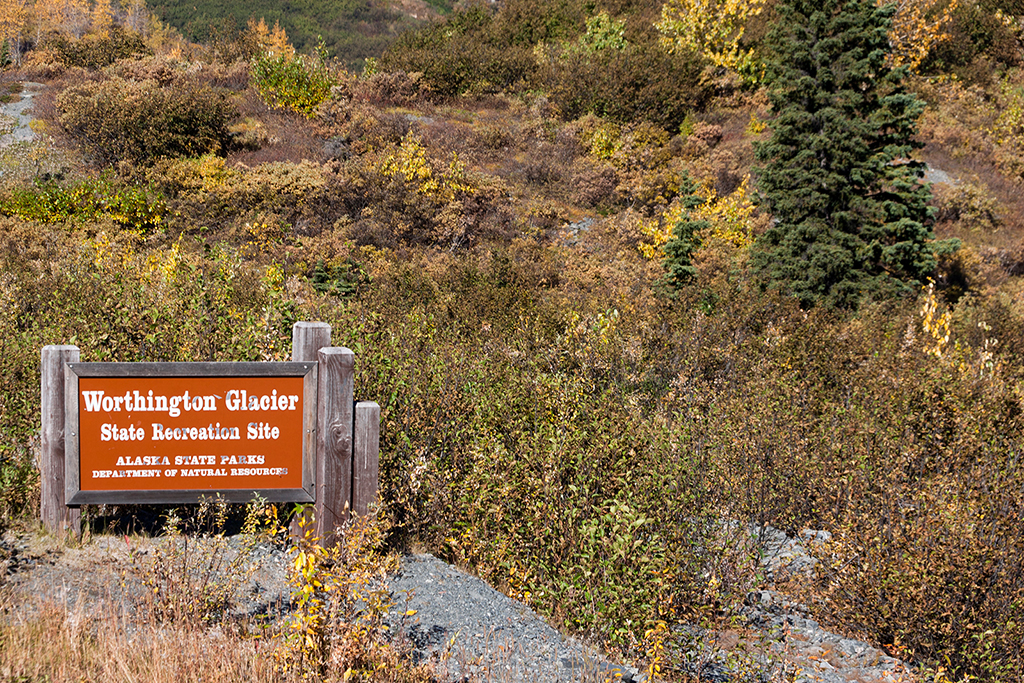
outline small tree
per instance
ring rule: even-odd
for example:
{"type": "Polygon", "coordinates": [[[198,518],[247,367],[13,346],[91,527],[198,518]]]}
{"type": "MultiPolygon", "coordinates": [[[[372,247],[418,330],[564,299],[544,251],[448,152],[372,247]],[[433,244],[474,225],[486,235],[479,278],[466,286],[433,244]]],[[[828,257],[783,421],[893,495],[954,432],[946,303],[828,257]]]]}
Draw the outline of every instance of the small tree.
{"type": "Polygon", "coordinates": [[[704,201],[696,192],[691,180],[687,177],[683,179],[686,188],[681,188],[685,194],[681,199],[684,214],[672,229],[672,237],[663,245],[666,256],[663,262],[666,272],[663,282],[673,290],[677,290],[693,281],[698,273],[692,263],[692,257],[701,245],[700,232],[710,227],[708,220],[695,220],[691,212],[699,207],[704,201]]]}
{"type": "Polygon", "coordinates": [[[913,292],[936,267],[936,251],[955,250],[958,244],[933,242],[930,188],[921,181],[925,164],[911,159],[913,150],[922,146],[913,139],[924,104],[901,86],[907,69],[890,67],[887,61],[892,4],[880,8],[869,0],[786,0],[768,41],[774,55],[769,66],[769,96],[773,112],[771,139],[757,147],[762,204],[771,211],[775,224],[753,245],[752,266],[771,286],[790,292],[806,307],[820,303],[851,308],[866,298],[913,292]]]}

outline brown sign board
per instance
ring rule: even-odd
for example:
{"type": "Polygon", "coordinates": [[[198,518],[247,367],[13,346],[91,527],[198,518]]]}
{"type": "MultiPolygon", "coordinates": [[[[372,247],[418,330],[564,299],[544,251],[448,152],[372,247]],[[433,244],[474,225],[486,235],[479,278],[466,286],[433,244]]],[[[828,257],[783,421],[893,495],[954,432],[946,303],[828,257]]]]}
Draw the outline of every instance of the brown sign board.
{"type": "Polygon", "coordinates": [[[68,363],[65,367],[65,498],[67,506],[94,503],[186,503],[217,495],[230,502],[248,501],[256,494],[275,502],[313,502],[316,440],[317,362],[283,362],[279,363],[68,363]]]}

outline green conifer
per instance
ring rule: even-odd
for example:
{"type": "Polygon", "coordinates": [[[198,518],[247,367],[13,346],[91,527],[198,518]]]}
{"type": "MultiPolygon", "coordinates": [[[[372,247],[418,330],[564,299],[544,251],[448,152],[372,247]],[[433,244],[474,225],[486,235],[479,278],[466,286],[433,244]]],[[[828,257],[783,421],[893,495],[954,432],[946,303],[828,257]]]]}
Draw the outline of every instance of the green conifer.
{"type": "Polygon", "coordinates": [[[666,272],[663,282],[673,290],[678,290],[696,278],[696,270],[692,263],[692,257],[701,244],[699,232],[709,227],[709,223],[704,220],[693,220],[689,212],[700,205],[704,201],[696,194],[692,181],[684,176],[681,190],[683,207],[686,211],[679,222],[673,227],[672,236],[664,247],[666,257],[663,262],[666,272]]]}
{"type": "Polygon", "coordinates": [[[769,284],[795,295],[805,307],[821,304],[852,308],[864,300],[910,292],[935,270],[937,251],[954,250],[959,244],[934,242],[931,228],[930,187],[922,182],[924,164],[911,158],[913,150],[922,146],[913,139],[924,104],[904,88],[905,68],[887,68],[888,32],[894,5],[877,6],[873,0],[786,0],[768,40],[772,54],[768,74],[769,97],[773,112],[771,139],[758,146],[759,184],[763,205],[773,214],[773,226],[757,240],[752,251],[752,266],[769,284]]]}

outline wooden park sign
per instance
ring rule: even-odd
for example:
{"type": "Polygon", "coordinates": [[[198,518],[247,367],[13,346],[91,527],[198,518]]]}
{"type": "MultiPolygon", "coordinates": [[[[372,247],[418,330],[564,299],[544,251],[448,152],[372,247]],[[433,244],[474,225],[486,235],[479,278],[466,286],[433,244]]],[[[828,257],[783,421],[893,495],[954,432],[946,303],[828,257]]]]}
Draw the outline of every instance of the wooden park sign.
{"type": "Polygon", "coordinates": [[[314,502],[317,363],[68,363],[65,375],[65,502],[71,505],[90,503],[190,503],[215,492],[230,502],[248,501],[255,492],[266,499],[284,502],[314,502]]]}
{"type": "Polygon", "coordinates": [[[345,348],[330,347],[330,327],[322,323],[297,323],[293,329],[293,362],[266,363],[81,363],[77,346],[48,346],[42,350],[42,519],[50,530],[78,532],[78,505],[97,503],[189,503],[217,495],[230,502],[246,502],[257,495],[272,502],[314,503],[317,534],[326,539],[351,511],[366,515],[377,495],[379,412],[376,402],[353,402],[354,353],[345,348]]]}

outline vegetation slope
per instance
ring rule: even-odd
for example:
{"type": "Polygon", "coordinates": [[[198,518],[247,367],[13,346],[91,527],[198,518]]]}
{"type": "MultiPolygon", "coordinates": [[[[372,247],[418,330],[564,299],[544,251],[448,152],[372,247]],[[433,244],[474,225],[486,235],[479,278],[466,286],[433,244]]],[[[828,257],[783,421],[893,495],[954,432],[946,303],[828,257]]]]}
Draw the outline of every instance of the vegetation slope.
{"type": "MultiPolygon", "coordinates": [[[[787,586],[829,624],[882,644],[937,680],[1017,681],[1024,673],[1024,489],[1020,461],[1024,326],[1024,243],[1020,191],[1024,170],[1020,8],[993,0],[906,3],[889,30],[890,62],[925,106],[915,124],[922,147],[903,163],[927,162],[932,195],[921,226],[961,248],[935,250],[928,274],[871,296],[797,300],[751,265],[751,254],[774,221],[758,191],[757,144],[771,140],[775,118],[765,81],[775,3],[717,3],[719,36],[686,25],[689,3],[508,0],[495,12],[475,6],[403,37],[358,75],[318,53],[299,55],[270,47],[275,37],[250,26],[237,49],[219,51],[185,43],[165,30],[147,37],[117,28],[28,40],[1,78],[12,93],[20,79],[45,80],[51,95],[36,107],[46,134],[28,147],[5,148],[0,207],[1,464],[4,520],[31,509],[39,480],[31,458],[38,428],[38,353],[43,344],[77,343],[86,361],[284,360],[295,320],[324,320],[357,356],[357,393],[382,404],[382,514],[391,544],[418,543],[474,571],[562,624],[680,680],[668,643],[680,622],[720,628],[763,580],[748,542],[721,532],[728,522],[831,531],[815,582],[787,586]],[[665,279],[665,249],[689,269],[675,285],[665,279]]],[[[346,669],[326,665],[347,653],[319,651],[318,675],[341,678],[346,669]]]]}

